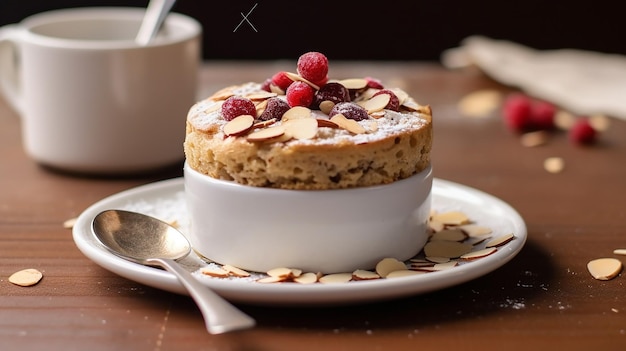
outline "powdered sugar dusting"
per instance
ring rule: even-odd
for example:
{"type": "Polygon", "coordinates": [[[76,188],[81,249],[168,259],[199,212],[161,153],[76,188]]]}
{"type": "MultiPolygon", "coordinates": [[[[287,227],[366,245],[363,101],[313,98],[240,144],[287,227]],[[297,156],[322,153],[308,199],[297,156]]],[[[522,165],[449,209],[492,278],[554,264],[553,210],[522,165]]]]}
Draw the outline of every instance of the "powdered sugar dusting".
{"type": "MultiPolygon", "coordinates": [[[[310,145],[320,145],[342,143],[362,144],[381,140],[411,130],[421,129],[428,121],[420,113],[407,111],[399,112],[385,110],[384,116],[377,119],[371,118],[357,122],[369,132],[361,134],[353,134],[346,130],[341,128],[319,127],[316,138],[303,140],[293,139],[285,143],[289,145],[305,144],[310,145]],[[371,125],[374,121],[377,125],[376,131],[370,131],[371,125]]],[[[219,102],[209,99],[205,99],[195,104],[190,110],[188,116],[188,120],[197,130],[207,130],[216,125],[219,131],[226,122],[221,114],[220,108],[214,108],[219,102]]],[[[263,91],[259,83],[246,83],[233,89],[233,93],[242,96],[263,91]]],[[[329,119],[328,115],[318,110],[312,110],[313,117],[320,119],[329,119]]],[[[280,98],[285,98],[281,94],[280,98]]],[[[409,97],[410,101],[415,102],[409,97]]]]}

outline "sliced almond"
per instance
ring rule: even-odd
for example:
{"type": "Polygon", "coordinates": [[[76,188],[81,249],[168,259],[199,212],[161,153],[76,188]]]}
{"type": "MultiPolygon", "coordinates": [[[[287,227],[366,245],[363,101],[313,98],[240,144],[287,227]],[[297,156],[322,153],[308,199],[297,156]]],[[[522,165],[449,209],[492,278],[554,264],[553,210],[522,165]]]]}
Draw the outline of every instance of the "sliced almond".
{"type": "Polygon", "coordinates": [[[317,118],[318,127],[320,127],[339,128],[339,127],[336,123],[326,119],[317,118]]]}
{"type": "Polygon", "coordinates": [[[254,123],[252,127],[255,128],[265,128],[277,122],[276,118],[273,118],[271,119],[254,123]]]}
{"type": "Polygon", "coordinates": [[[70,229],[72,229],[74,226],[78,218],[76,217],[64,221],[63,224],[63,228],[70,229]]]}
{"type": "Polygon", "coordinates": [[[429,241],[424,247],[424,252],[427,257],[440,257],[457,258],[464,254],[468,253],[472,250],[473,246],[466,243],[463,243],[451,241],[429,241]]]}
{"type": "Polygon", "coordinates": [[[254,117],[250,115],[242,115],[237,117],[226,123],[223,127],[223,131],[225,135],[230,136],[238,136],[244,134],[251,129],[254,123],[254,117]]]}
{"type": "Polygon", "coordinates": [[[301,106],[295,106],[286,111],[283,115],[281,120],[284,122],[294,119],[309,118],[311,117],[311,111],[309,108],[301,106]]]}
{"type": "Polygon", "coordinates": [[[380,111],[384,109],[388,104],[391,98],[390,94],[379,94],[367,100],[361,101],[356,103],[365,109],[370,114],[374,112],[380,111]]]}
{"type": "Polygon", "coordinates": [[[244,97],[254,101],[255,100],[264,100],[277,96],[277,93],[273,92],[259,91],[260,92],[256,92],[245,95],[244,97]]]}
{"type": "Polygon", "coordinates": [[[515,238],[515,234],[509,233],[495,238],[491,240],[485,244],[485,247],[489,248],[490,247],[497,247],[503,245],[507,243],[515,238]]]}
{"type": "Polygon", "coordinates": [[[350,281],[352,278],[352,274],[350,273],[336,273],[334,274],[330,274],[322,276],[319,280],[320,283],[329,284],[345,283],[350,281]]]}
{"type": "Polygon", "coordinates": [[[292,80],[295,81],[301,81],[306,83],[310,86],[315,90],[319,90],[321,88],[320,87],[310,81],[295,73],[291,72],[285,72],[286,76],[292,80]]]}
{"type": "Polygon", "coordinates": [[[317,282],[319,278],[318,274],[310,272],[308,272],[302,274],[295,278],[294,277],[294,282],[302,284],[310,284],[315,283],[317,282]]]}
{"type": "Polygon", "coordinates": [[[611,123],[609,118],[607,116],[599,114],[596,114],[589,117],[589,122],[592,127],[597,131],[601,132],[605,131],[609,128],[611,123]]]}
{"type": "Polygon", "coordinates": [[[226,271],[232,275],[239,277],[246,277],[250,276],[250,273],[246,271],[236,267],[227,264],[222,266],[222,269],[226,271]]]}
{"type": "Polygon", "coordinates": [[[492,233],[492,229],[489,227],[479,225],[475,224],[465,224],[457,227],[464,232],[470,237],[482,237],[484,236],[492,233]]]}
{"type": "Polygon", "coordinates": [[[365,79],[359,78],[348,78],[350,79],[345,79],[337,81],[339,83],[349,90],[360,90],[366,88],[369,82],[365,79]]]}
{"type": "Polygon", "coordinates": [[[283,267],[278,267],[280,268],[275,268],[270,270],[266,272],[268,276],[275,277],[284,278],[288,278],[292,276],[292,269],[283,267]]]}
{"type": "Polygon", "coordinates": [[[560,110],[555,113],[554,118],[554,122],[555,124],[559,129],[566,130],[570,129],[576,121],[576,117],[571,113],[563,110],[560,110]]]}
{"type": "Polygon", "coordinates": [[[267,284],[270,283],[278,283],[283,282],[287,279],[286,278],[280,277],[269,276],[267,277],[261,278],[256,280],[256,282],[261,283],[267,284]]]}
{"type": "Polygon", "coordinates": [[[592,276],[596,279],[601,280],[609,280],[615,278],[621,271],[623,266],[620,260],[613,258],[598,258],[600,259],[595,259],[588,262],[587,267],[592,276]]]}
{"type": "Polygon", "coordinates": [[[450,261],[450,257],[429,256],[428,256],[427,255],[426,260],[432,263],[438,264],[441,263],[445,263],[450,261]]]}
{"type": "Polygon", "coordinates": [[[400,88],[395,87],[389,89],[395,94],[399,101],[400,105],[404,104],[405,101],[409,98],[409,94],[400,88]]]}
{"type": "MultiPolygon", "coordinates": [[[[357,134],[361,134],[366,133],[365,127],[362,127],[356,120],[346,118],[343,114],[337,114],[331,117],[330,121],[335,123],[341,128],[347,130],[352,133],[357,134]]],[[[388,94],[383,94],[386,95],[388,94]]]]}
{"type": "Polygon", "coordinates": [[[294,138],[300,140],[312,139],[316,136],[318,127],[318,123],[316,119],[312,118],[301,118],[289,120],[282,125],[285,127],[286,132],[294,138]]]}
{"type": "Polygon", "coordinates": [[[434,271],[438,271],[445,270],[452,268],[458,265],[458,262],[456,261],[452,261],[451,259],[451,261],[440,263],[435,264],[432,268],[434,271]]]}
{"type": "Polygon", "coordinates": [[[31,269],[26,269],[18,271],[12,274],[9,278],[9,282],[10,282],[16,285],[25,287],[32,286],[38,283],[42,279],[43,275],[39,270],[30,268],[31,269]]]}
{"type": "Polygon", "coordinates": [[[285,95],[285,91],[281,89],[281,88],[274,84],[270,84],[270,91],[277,94],[278,95],[285,95]]]}
{"type": "Polygon", "coordinates": [[[468,224],[470,221],[469,217],[465,213],[458,211],[448,211],[450,212],[437,213],[432,216],[431,220],[443,223],[445,225],[461,225],[468,224]]]}
{"type": "Polygon", "coordinates": [[[459,229],[444,229],[433,234],[430,238],[431,241],[441,240],[454,241],[460,242],[466,239],[469,236],[465,232],[459,229]]]}
{"type": "Polygon", "coordinates": [[[211,105],[206,109],[204,111],[205,114],[209,114],[221,109],[222,106],[224,102],[222,99],[221,101],[217,101],[211,105]]]}
{"type": "Polygon", "coordinates": [[[521,135],[520,140],[521,144],[526,147],[534,147],[546,144],[549,139],[549,133],[543,130],[528,132],[521,135]]]}
{"type": "Polygon", "coordinates": [[[262,100],[255,104],[256,112],[256,117],[258,118],[262,115],[266,108],[268,103],[268,100],[262,100]]]}
{"type": "Polygon", "coordinates": [[[422,271],[408,270],[397,270],[399,271],[395,271],[388,273],[388,274],[385,278],[389,279],[411,276],[423,274],[427,273],[422,271]]]}
{"type": "Polygon", "coordinates": [[[626,249],[615,249],[613,252],[614,254],[619,255],[626,255],[626,249]]]}
{"type": "Polygon", "coordinates": [[[434,220],[431,219],[428,224],[430,229],[434,232],[437,232],[442,230],[445,229],[445,224],[442,222],[434,220]]]}
{"type": "Polygon", "coordinates": [[[331,101],[327,100],[323,100],[319,105],[319,109],[324,113],[327,115],[329,114],[332,109],[335,105],[335,103],[331,101]]]}
{"type": "Polygon", "coordinates": [[[391,272],[401,270],[407,270],[406,264],[394,258],[385,258],[377,263],[375,270],[377,274],[381,277],[385,277],[391,272]]]}
{"type": "Polygon", "coordinates": [[[492,254],[496,252],[498,248],[494,247],[489,247],[487,248],[470,252],[460,256],[461,259],[467,260],[471,260],[481,258],[492,254]]]}
{"type": "Polygon", "coordinates": [[[232,96],[236,95],[235,94],[234,92],[235,86],[230,86],[219,90],[209,97],[208,98],[208,99],[217,101],[220,100],[225,100],[232,96]]]}
{"type": "Polygon", "coordinates": [[[229,272],[226,270],[219,267],[215,267],[209,266],[211,267],[206,267],[201,270],[201,273],[205,275],[212,276],[212,277],[225,278],[229,276],[229,272]]]}
{"type": "Polygon", "coordinates": [[[500,106],[502,98],[502,94],[500,91],[489,89],[484,89],[475,91],[464,96],[459,102],[457,106],[460,113],[465,116],[476,118],[483,118],[488,116],[500,106]]]}
{"type": "Polygon", "coordinates": [[[279,126],[274,126],[267,128],[258,130],[253,132],[246,136],[246,139],[251,142],[273,140],[285,134],[285,127],[281,125],[279,126]]]}
{"type": "Polygon", "coordinates": [[[370,113],[370,116],[374,118],[375,119],[379,119],[384,117],[386,113],[385,114],[385,110],[383,110],[379,111],[370,113]]]}
{"type": "Polygon", "coordinates": [[[355,270],[352,274],[353,281],[354,280],[370,280],[382,278],[377,273],[370,271],[366,270],[362,270],[358,269],[360,270],[355,270]]]}
{"type": "Polygon", "coordinates": [[[564,162],[563,158],[559,157],[549,157],[544,160],[544,169],[550,173],[559,173],[563,171],[564,167],[564,162]]]}
{"type": "Polygon", "coordinates": [[[376,132],[377,131],[379,126],[377,121],[370,121],[369,126],[370,131],[372,132],[376,132]]]}

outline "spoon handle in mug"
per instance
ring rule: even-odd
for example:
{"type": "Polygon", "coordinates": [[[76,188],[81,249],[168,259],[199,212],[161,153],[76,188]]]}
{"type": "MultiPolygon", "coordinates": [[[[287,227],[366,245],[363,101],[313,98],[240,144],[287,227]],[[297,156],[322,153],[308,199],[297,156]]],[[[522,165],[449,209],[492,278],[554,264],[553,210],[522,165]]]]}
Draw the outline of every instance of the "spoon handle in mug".
{"type": "Polygon", "coordinates": [[[177,276],[179,280],[185,287],[197,304],[203,315],[207,329],[212,334],[219,334],[231,331],[253,327],[256,321],[238,309],[209,288],[201,283],[175,261],[170,259],[156,258],[146,260],[147,263],[158,265],[177,276]]]}

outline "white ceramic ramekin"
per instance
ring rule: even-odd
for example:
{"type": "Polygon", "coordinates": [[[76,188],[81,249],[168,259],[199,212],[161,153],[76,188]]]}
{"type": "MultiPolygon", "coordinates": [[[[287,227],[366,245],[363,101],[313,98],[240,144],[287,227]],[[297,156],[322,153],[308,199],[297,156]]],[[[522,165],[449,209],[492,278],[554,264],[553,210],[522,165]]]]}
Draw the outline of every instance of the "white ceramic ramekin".
{"type": "Polygon", "coordinates": [[[184,172],[185,192],[191,220],[191,227],[188,236],[194,249],[198,254],[218,263],[232,265],[246,270],[263,272],[278,267],[298,268],[304,271],[327,273],[351,272],[357,269],[372,269],[381,258],[392,257],[401,260],[409,259],[420,251],[427,240],[427,223],[430,211],[432,176],[431,167],[411,177],[386,185],[336,190],[288,190],[256,187],[241,185],[234,182],[215,179],[197,172],[185,163],[184,172]]]}

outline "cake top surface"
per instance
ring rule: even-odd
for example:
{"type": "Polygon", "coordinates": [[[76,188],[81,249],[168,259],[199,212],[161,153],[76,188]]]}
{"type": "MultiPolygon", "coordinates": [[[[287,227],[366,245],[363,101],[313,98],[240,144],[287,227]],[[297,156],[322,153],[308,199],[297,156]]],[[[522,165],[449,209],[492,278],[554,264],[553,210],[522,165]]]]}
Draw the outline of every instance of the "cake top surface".
{"type": "Polygon", "coordinates": [[[340,80],[328,80],[326,64],[317,57],[311,62],[300,63],[306,55],[320,53],[308,53],[301,56],[298,62],[298,73],[281,71],[262,83],[249,82],[224,88],[192,106],[187,117],[188,122],[197,130],[224,137],[244,138],[252,142],[282,142],[290,144],[332,144],[343,143],[362,144],[377,141],[410,130],[418,129],[431,122],[431,111],[429,106],[422,106],[401,89],[383,87],[381,82],[372,78],[355,78],[340,80]],[[318,80],[313,82],[307,78],[318,80]]]}

